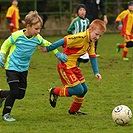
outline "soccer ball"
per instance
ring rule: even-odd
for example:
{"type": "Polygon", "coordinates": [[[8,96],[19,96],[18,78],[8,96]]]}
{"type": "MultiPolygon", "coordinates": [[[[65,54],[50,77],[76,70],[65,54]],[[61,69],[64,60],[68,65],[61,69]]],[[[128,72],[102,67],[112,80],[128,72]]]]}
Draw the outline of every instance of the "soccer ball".
{"type": "Polygon", "coordinates": [[[132,112],[131,111],[127,106],[123,105],[118,105],[120,106],[115,107],[112,112],[112,118],[116,124],[117,123],[119,125],[125,125],[129,123],[131,121],[132,117],[132,112]]]}

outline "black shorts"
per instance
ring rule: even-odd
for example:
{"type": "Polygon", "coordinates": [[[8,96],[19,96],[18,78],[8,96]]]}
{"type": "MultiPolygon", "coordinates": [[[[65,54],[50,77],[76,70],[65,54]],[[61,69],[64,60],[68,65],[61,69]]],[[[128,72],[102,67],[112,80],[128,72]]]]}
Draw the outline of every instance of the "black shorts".
{"type": "Polygon", "coordinates": [[[19,82],[19,86],[25,88],[27,87],[27,79],[28,71],[20,72],[19,72],[12,70],[6,70],[7,83],[9,84],[13,82],[19,82]]]}

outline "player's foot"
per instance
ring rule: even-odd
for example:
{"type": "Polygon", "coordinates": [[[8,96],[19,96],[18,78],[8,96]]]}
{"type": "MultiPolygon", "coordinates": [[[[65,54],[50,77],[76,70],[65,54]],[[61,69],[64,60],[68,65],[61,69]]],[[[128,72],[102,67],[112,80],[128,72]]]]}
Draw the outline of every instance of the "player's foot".
{"type": "Polygon", "coordinates": [[[49,100],[52,107],[55,108],[56,106],[56,104],[58,96],[54,94],[54,88],[50,88],[49,91],[50,95],[49,100]]]}
{"type": "Polygon", "coordinates": [[[119,42],[118,44],[117,42],[116,47],[116,52],[120,52],[119,42]]]}
{"type": "MultiPolygon", "coordinates": [[[[2,106],[2,104],[5,99],[6,98],[1,98],[0,96],[0,109],[2,106]]],[[[0,88],[0,94],[2,90],[0,88]]]]}
{"type": "Polygon", "coordinates": [[[84,111],[79,110],[76,112],[70,112],[70,111],[69,109],[68,113],[73,115],[77,114],[82,115],[87,115],[87,112],[82,112],[84,111]]]}
{"type": "Polygon", "coordinates": [[[12,117],[11,117],[10,113],[7,113],[3,115],[2,118],[4,121],[12,122],[17,120],[15,119],[12,117]]]}
{"type": "Polygon", "coordinates": [[[123,57],[124,62],[125,61],[128,61],[130,59],[126,57],[123,57]]]}

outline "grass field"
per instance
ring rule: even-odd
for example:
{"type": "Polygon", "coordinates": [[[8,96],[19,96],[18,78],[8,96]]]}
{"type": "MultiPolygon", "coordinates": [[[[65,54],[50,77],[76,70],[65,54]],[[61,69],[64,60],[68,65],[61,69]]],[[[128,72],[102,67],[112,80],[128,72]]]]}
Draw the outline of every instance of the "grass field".
{"type": "MultiPolygon", "coordinates": [[[[93,74],[90,63],[82,64],[80,66],[85,77],[89,90],[85,97],[85,100],[81,109],[82,110],[88,112],[88,116],[74,115],[69,115],[68,110],[74,97],[66,98],[62,97],[58,99],[57,106],[56,108],[52,108],[49,103],[48,99],[49,97],[48,88],[53,87],[62,86],[56,68],[57,59],[55,57],[52,52],[45,56],[37,50],[34,54],[32,58],[31,63],[29,70],[28,81],[28,85],[26,95],[23,100],[16,100],[14,107],[12,111],[12,116],[18,121],[14,122],[7,122],[0,120],[0,133],[133,133],[133,123],[131,122],[125,126],[120,126],[115,124],[112,119],[111,113],[114,107],[118,105],[122,104],[126,105],[133,110],[133,85],[132,87],[133,80],[132,76],[133,72],[133,62],[132,49],[129,49],[128,57],[131,59],[128,61],[123,61],[121,57],[122,51],[120,53],[116,53],[115,48],[115,44],[118,42],[123,42],[123,38],[118,34],[105,34],[99,41],[98,50],[98,54],[102,55],[98,59],[99,69],[103,79],[99,83],[93,74]]],[[[8,89],[8,86],[6,82],[5,71],[0,68],[0,89],[8,89]]],[[[53,42],[62,37],[46,37],[47,40],[53,42]]],[[[2,108],[0,108],[0,112],[2,112],[2,108]]],[[[61,48],[58,49],[61,51],[61,48]]]]}

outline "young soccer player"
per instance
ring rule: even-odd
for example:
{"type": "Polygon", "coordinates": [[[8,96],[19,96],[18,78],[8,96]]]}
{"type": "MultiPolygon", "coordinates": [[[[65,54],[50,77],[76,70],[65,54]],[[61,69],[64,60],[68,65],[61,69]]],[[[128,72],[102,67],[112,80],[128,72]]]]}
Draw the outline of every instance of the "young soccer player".
{"type": "Polygon", "coordinates": [[[19,22],[23,23],[24,24],[26,23],[24,21],[20,19],[19,10],[17,6],[18,6],[18,0],[12,0],[12,5],[8,8],[6,16],[7,20],[9,24],[10,33],[12,33],[18,30],[19,28],[19,22]]]}
{"type": "Polygon", "coordinates": [[[60,78],[64,86],[65,87],[54,87],[49,90],[50,94],[50,98],[49,98],[51,106],[54,107],[56,107],[56,103],[58,96],[63,97],[70,97],[74,95],[75,95],[74,99],[69,110],[69,114],[75,114],[79,113],[84,115],[88,113],[80,111],[80,108],[84,100],[84,97],[88,90],[88,88],[86,84],[85,79],[81,71],[77,65],[77,60],[79,57],[87,52],[88,52],[92,66],[92,67],[95,77],[101,80],[102,78],[100,74],[98,69],[98,65],[94,46],[96,41],[103,35],[106,30],[106,25],[104,21],[97,19],[91,23],[89,28],[86,31],[82,32],[72,35],[65,36],[65,37],[55,42],[49,46],[43,47],[39,47],[40,51],[44,52],[48,52],[60,46],[63,46],[64,50],[62,52],[68,56],[68,61],[64,63],[62,62],[59,63],[57,67],[58,67],[58,72],[60,76],[60,78]]]}
{"type": "MultiPolygon", "coordinates": [[[[12,34],[9,38],[5,40],[1,47],[0,54],[0,66],[5,68],[6,72],[7,81],[8,85],[9,83],[10,91],[6,90],[0,90],[0,106],[2,106],[2,103],[4,99],[6,99],[5,104],[2,115],[2,119],[6,121],[15,121],[15,120],[10,114],[13,107],[14,103],[16,99],[23,99],[25,95],[27,84],[27,82],[28,68],[30,64],[30,60],[32,56],[32,55],[36,49],[37,46],[47,46],[51,44],[51,43],[44,39],[42,37],[39,33],[42,26],[43,22],[41,18],[38,14],[37,11],[31,11],[25,18],[26,28],[22,30],[19,30],[13,33],[12,34]],[[6,52],[9,47],[10,47],[10,50],[4,65],[5,55],[6,57],[6,52]]],[[[57,57],[59,59],[64,62],[65,61],[67,61],[67,56],[64,54],[57,51],[59,50],[55,49],[53,52],[57,57]]]]}
{"type": "Polygon", "coordinates": [[[122,47],[123,49],[123,51],[122,56],[123,60],[129,60],[128,56],[127,58],[128,48],[129,48],[133,47],[133,25],[132,27],[133,23],[133,1],[130,1],[128,4],[128,9],[123,11],[117,16],[116,20],[115,20],[118,25],[118,28],[121,32],[121,34],[124,38],[124,42],[126,43],[122,44],[117,43],[116,46],[116,51],[119,52],[122,47]]]}
{"type": "MultiPolygon", "coordinates": [[[[77,7],[77,14],[78,16],[73,20],[68,28],[67,32],[70,34],[74,34],[85,31],[89,26],[89,24],[90,24],[88,19],[85,17],[86,13],[86,6],[83,4],[79,4],[77,7]]],[[[80,65],[80,62],[87,63],[89,61],[89,57],[88,53],[83,54],[85,55],[80,56],[80,58],[78,58],[78,65],[80,65]]]]}

